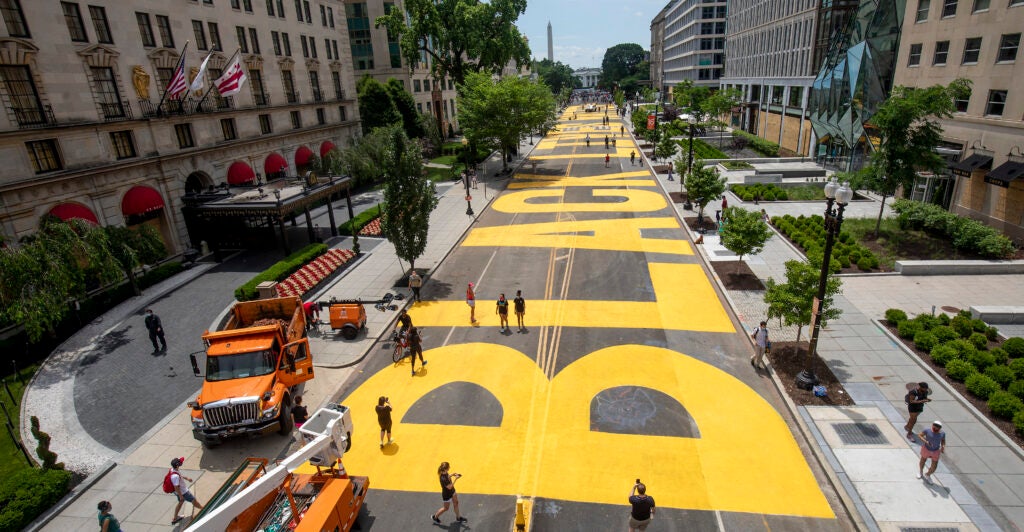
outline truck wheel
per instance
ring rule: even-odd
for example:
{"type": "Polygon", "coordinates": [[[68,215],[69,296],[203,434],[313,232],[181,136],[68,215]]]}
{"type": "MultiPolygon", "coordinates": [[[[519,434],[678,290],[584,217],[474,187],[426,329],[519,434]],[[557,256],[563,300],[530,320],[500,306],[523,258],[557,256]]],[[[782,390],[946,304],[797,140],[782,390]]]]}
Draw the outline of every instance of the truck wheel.
{"type": "Polygon", "coordinates": [[[292,431],[294,427],[294,421],[292,417],[290,404],[282,407],[279,422],[279,428],[278,433],[281,435],[289,435],[292,431]]]}
{"type": "Polygon", "coordinates": [[[344,339],[349,340],[355,340],[358,334],[358,329],[354,327],[350,326],[342,329],[341,333],[344,339]]]}

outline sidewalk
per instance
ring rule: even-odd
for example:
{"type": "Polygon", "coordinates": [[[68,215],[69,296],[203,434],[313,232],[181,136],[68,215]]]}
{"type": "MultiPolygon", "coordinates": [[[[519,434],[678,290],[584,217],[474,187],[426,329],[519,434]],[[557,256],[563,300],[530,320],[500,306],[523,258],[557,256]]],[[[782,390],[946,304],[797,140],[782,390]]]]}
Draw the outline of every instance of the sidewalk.
{"type": "MultiPolygon", "coordinates": [[[[1004,275],[910,277],[897,275],[843,276],[843,293],[835,302],[843,311],[842,317],[822,330],[818,351],[859,406],[853,407],[795,407],[822,453],[850,496],[869,530],[923,529],[986,530],[1023,530],[1024,522],[1024,452],[990,423],[941,379],[909,353],[877,323],[887,308],[902,308],[912,315],[947,306],[963,309],[973,305],[1012,305],[1024,300],[1024,276],[1004,275]],[[916,479],[920,445],[905,438],[906,407],[903,398],[911,384],[927,380],[933,388],[932,402],[927,405],[917,427],[924,430],[932,419],[942,419],[947,437],[947,450],[937,469],[935,485],[916,479]]],[[[759,279],[785,279],[784,261],[804,258],[777,233],[760,254],[745,259],[759,279]]],[[[763,291],[728,291],[719,283],[735,313],[749,331],[766,315],[763,291]]],[[[823,202],[742,203],[735,195],[727,194],[729,205],[776,215],[822,214],[823,202]]],[[[696,246],[706,261],[737,260],[735,255],[720,245],[718,237],[709,233],[703,246],[696,246]]],[[[853,202],[846,210],[847,217],[877,217],[877,201],[853,202]]],[[[770,323],[773,339],[796,340],[796,328],[770,323]]],[[[675,190],[679,184],[658,176],[666,190],[675,190]]],[[[681,217],[694,214],[680,209],[681,217]]]]}
{"type": "MultiPolygon", "coordinates": [[[[162,492],[161,484],[172,457],[186,457],[182,472],[194,479],[192,490],[203,504],[227,478],[242,459],[248,456],[282,458],[299,446],[295,434],[287,438],[273,435],[214,450],[206,450],[192,436],[188,410],[182,404],[124,452],[109,461],[109,450],[92,463],[95,472],[32,526],[28,530],[64,531],[96,529],[96,502],[108,499],[126,530],[182,530],[189,524],[187,519],[176,525],[170,524],[175,503],[172,497],[162,492]]],[[[334,400],[341,383],[345,382],[354,370],[352,366],[373,352],[378,339],[387,334],[398,314],[394,311],[379,312],[369,306],[367,332],[351,342],[330,333],[310,336],[311,349],[316,358],[317,378],[305,383],[302,393],[310,412],[334,400]]],[[[376,299],[389,292],[409,295],[409,289],[392,287],[410,266],[397,258],[393,246],[385,240],[361,237],[360,242],[364,255],[329,286],[307,295],[305,299],[353,298],[376,299]]],[[[439,203],[431,215],[427,249],[416,262],[417,269],[434,270],[477,219],[465,213],[465,191],[461,184],[438,184],[439,203]]],[[[496,154],[480,165],[479,189],[473,191],[473,208],[478,215],[494,197],[493,188],[504,184],[508,177],[493,177],[503,164],[496,154]]],[[[72,404],[69,391],[73,384],[69,378],[80,361],[69,359],[62,363],[65,386],[47,388],[56,404],[72,404]]],[[[192,281],[205,270],[193,270],[187,275],[175,277],[162,287],[150,289],[146,295],[147,300],[154,300],[192,281]]],[[[126,311],[113,310],[97,322],[110,324],[122,321],[149,301],[133,301],[126,311]]],[[[521,155],[508,164],[511,168],[523,163],[532,147],[525,143],[519,147],[521,155]]],[[[333,247],[350,247],[349,239],[335,239],[333,247]]],[[[66,436],[70,446],[78,436],[72,426],[66,436]]],[[[75,418],[73,408],[63,410],[66,417],[75,418]]],[[[426,284],[430,282],[429,272],[424,278],[426,284]]],[[[410,303],[407,297],[398,306],[410,303]]]]}

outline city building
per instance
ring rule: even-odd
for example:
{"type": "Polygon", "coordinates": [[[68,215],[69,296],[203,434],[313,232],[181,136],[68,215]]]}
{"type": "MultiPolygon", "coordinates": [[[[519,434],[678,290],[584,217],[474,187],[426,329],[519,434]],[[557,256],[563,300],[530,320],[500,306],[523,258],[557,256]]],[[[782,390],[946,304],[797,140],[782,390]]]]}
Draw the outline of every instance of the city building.
{"type": "Polygon", "coordinates": [[[365,2],[344,2],[346,25],[356,80],[368,75],[383,83],[393,78],[399,80],[412,95],[419,112],[432,114],[446,135],[450,125],[453,131],[458,130],[456,111],[456,92],[453,79],[439,78],[432,72],[432,58],[425,52],[421,53],[418,63],[410,67],[402,56],[398,39],[390,35],[385,27],[376,27],[375,20],[395,9],[405,9],[402,1],[369,0],[365,2]]]}
{"type": "Polygon", "coordinates": [[[727,2],[723,0],[674,0],[669,2],[652,22],[652,79],[665,85],[671,87],[688,80],[696,85],[717,88],[723,71],[727,9],[727,2]],[[653,56],[656,48],[661,55],[657,70],[653,56]],[[655,34],[664,31],[664,37],[658,40],[655,34]],[[660,47],[655,41],[661,42],[660,47]]]}
{"type": "Polygon", "coordinates": [[[649,65],[650,71],[649,78],[653,87],[657,90],[662,90],[664,87],[664,66],[663,62],[664,54],[666,13],[680,0],[671,0],[652,20],[650,27],[651,36],[649,65]]]}
{"type": "Polygon", "coordinates": [[[595,88],[600,80],[602,69],[598,68],[580,68],[573,71],[574,75],[580,79],[582,84],[581,88],[586,89],[595,88]]]}
{"type": "Polygon", "coordinates": [[[953,119],[942,121],[944,142],[939,153],[953,153],[949,174],[925,177],[913,191],[916,197],[949,206],[951,211],[977,219],[1001,230],[1020,244],[1024,244],[1024,88],[1024,54],[1020,52],[1022,30],[1024,26],[1024,0],[912,0],[907,6],[894,81],[896,85],[922,87],[948,83],[960,77],[972,80],[972,91],[968,98],[957,101],[953,119]]]}
{"type": "MultiPolygon", "coordinates": [[[[7,243],[35,232],[43,215],[84,219],[103,226],[151,224],[159,229],[171,254],[201,245],[189,231],[182,210],[186,203],[199,204],[203,195],[214,197],[252,189],[278,178],[304,175],[313,159],[359,134],[354,77],[344,18],[345,5],[339,0],[264,1],[240,0],[181,0],[163,3],[139,0],[103,0],[51,2],[0,0],[0,98],[5,112],[0,114],[0,150],[7,169],[0,178],[0,232],[7,243]],[[210,57],[199,91],[188,91],[178,100],[163,98],[185,48],[184,69],[190,81],[205,58],[210,57]],[[237,49],[247,79],[237,95],[222,98],[211,85],[231,63],[237,49]]],[[[269,219],[252,222],[273,226],[269,219]]]]}
{"type": "Polygon", "coordinates": [[[739,89],[743,103],[731,116],[731,125],[779,144],[783,154],[810,156],[818,143],[809,118],[808,101],[811,86],[827,55],[831,36],[841,34],[858,4],[858,0],[839,0],[828,2],[813,0],[797,0],[785,2],[770,0],[733,0],[729,5],[726,42],[727,53],[721,83],[722,87],[739,89]]]}

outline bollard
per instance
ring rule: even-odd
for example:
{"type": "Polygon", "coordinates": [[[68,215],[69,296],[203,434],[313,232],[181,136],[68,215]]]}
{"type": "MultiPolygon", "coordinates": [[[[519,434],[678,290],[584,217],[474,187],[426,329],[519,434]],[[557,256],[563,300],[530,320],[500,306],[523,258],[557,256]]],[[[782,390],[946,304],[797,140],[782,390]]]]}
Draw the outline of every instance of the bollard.
{"type": "Polygon", "coordinates": [[[530,512],[530,508],[531,502],[527,499],[518,496],[516,504],[516,512],[514,524],[516,532],[526,532],[528,529],[528,516],[530,512]]]}

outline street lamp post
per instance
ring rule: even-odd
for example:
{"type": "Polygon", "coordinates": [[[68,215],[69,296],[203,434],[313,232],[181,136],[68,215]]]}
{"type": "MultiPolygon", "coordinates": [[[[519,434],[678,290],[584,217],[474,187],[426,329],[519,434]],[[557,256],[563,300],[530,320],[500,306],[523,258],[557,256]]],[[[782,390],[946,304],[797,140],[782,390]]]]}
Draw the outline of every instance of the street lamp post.
{"type": "Polygon", "coordinates": [[[462,178],[465,188],[466,193],[467,209],[466,214],[469,216],[475,215],[471,205],[470,181],[469,168],[469,162],[470,160],[468,147],[469,143],[468,139],[464,138],[461,140],[466,156],[466,168],[463,173],[462,178]]]}
{"type": "Polygon", "coordinates": [[[797,387],[809,390],[819,382],[811,367],[816,351],[821,325],[821,320],[831,257],[831,253],[835,239],[840,232],[845,207],[853,197],[853,191],[845,181],[840,185],[834,177],[825,185],[824,191],[826,198],[826,207],[824,215],[824,226],[826,230],[826,237],[817,295],[813,304],[811,336],[805,368],[796,378],[797,387]],[[833,205],[838,205],[834,210],[833,205]]]}
{"type": "MultiPolygon", "coordinates": [[[[693,140],[696,121],[695,117],[691,114],[687,119],[689,134],[689,147],[688,154],[687,177],[692,173],[693,159],[693,140]]],[[[687,195],[687,200],[684,204],[684,209],[691,209],[692,206],[687,195]]],[[[680,178],[680,194],[682,194],[682,189],[684,180],[680,178]]]]}

